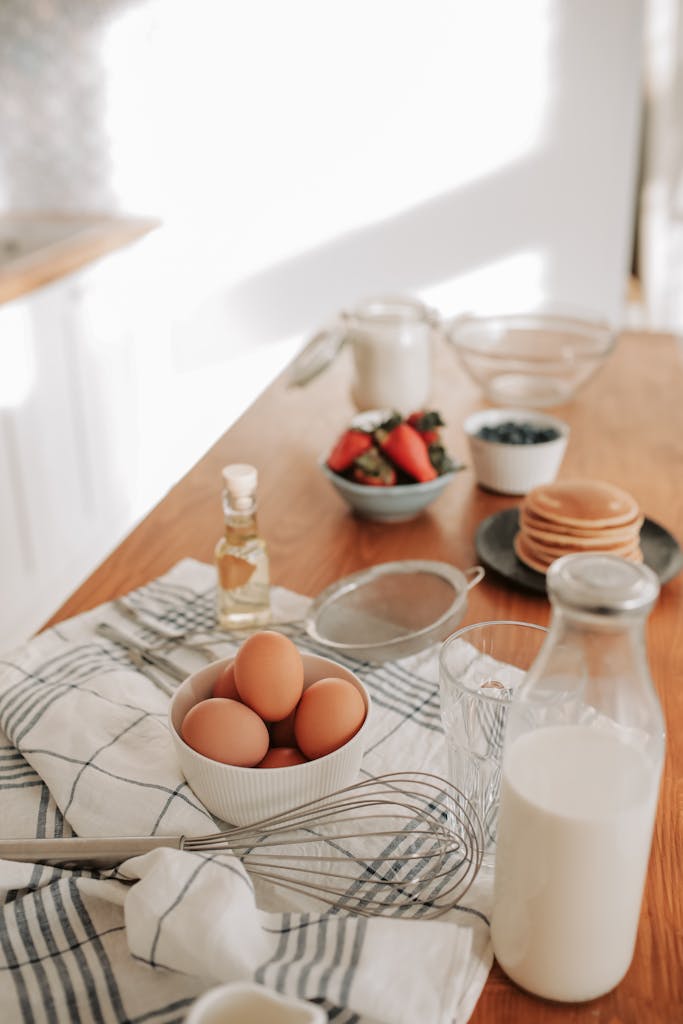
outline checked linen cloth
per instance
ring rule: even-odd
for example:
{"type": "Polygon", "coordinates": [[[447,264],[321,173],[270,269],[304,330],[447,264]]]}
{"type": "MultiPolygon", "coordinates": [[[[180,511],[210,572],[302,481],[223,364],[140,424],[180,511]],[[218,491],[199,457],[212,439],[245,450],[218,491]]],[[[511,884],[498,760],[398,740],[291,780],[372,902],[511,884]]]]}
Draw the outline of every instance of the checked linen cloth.
{"type": "MultiPolygon", "coordinates": [[[[382,1022],[389,1024],[464,1024],[471,1015],[492,964],[487,914],[491,896],[490,877],[483,870],[457,907],[437,919],[364,918],[326,910],[274,890],[260,894],[236,857],[159,849],[106,872],[0,861],[0,1020],[4,1022],[182,1022],[194,998],[215,984],[252,979],[288,994],[315,1001],[339,1024],[382,1022]]],[[[161,637],[215,630],[214,568],[186,559],[161,578],[117,601],[65,622],[0,656],[0,817],[3,838],[71,836],[202,835],[224,828],[199,802],[180,775],[167,725],[168,695],[131,665],[127,651],[95,632],[102,621],[151,646],[161,637]]],[[[373,705],[362,777],[403,769],[446,773],[446,753],[439,718],[437,646],[414,656],[382,665],[341,658],[370,689],[373,705]]],[[[273,588],[274,622],[304,650],[326,655],[298,625],[309,601],[282,588],[273,588]]],[[[188,673],[206,663],[207,655],[181,638],[164,642],[163,653],[188,673]]],[[[240,644],[238,634],[212,633],[208,657],[229,657],[240,644]]]]}

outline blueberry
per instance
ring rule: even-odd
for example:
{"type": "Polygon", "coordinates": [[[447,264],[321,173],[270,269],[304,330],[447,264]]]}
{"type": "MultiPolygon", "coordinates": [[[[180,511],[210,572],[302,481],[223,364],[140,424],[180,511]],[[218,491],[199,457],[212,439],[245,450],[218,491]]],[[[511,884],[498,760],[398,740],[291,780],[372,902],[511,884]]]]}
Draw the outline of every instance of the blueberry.
{"type": "Polygon", "coordinates": [[[485,425],[480,428],[476,436],[489,441],[511,444],[533,444],[547,442],[557,438],[561,435],[556,428],[549,426],[540,426],[524,421],[517,422],[509,420],[493,425],[485,425]]]}

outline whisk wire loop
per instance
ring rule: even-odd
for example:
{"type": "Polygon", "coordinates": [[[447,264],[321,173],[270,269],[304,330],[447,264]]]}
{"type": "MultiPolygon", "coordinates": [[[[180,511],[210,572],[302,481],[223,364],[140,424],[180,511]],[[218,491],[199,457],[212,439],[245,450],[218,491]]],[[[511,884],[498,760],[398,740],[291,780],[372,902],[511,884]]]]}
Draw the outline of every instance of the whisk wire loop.
{"type": "Polygon", "coordinates": [[[231,850],[254,878],[320,900],[339,911],[367,914],[437,916],[456,904],[471,885],[480,867],[484,841],[482,827],[471,805],[457,788],[440,777],[427,772],[396,772],[363,780],[330,794],[249,825],[236,827],[214,835],[185,838],[183,848],[204,851],[231,850]]]}

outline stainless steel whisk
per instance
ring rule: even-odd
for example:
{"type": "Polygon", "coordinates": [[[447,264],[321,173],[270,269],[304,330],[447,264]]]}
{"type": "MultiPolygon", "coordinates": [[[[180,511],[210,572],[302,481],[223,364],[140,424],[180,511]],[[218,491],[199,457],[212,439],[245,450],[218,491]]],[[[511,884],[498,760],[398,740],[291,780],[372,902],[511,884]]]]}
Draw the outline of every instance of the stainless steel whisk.
{"type": "Polygon", "coordinates": [[[485,842],[480,821],[464,795],[446,780],[425,772],[394,772],[362,781],[247,826],[231,827],[227,831],[196,837],[80,838],[0,840],[0,858],[70,866],[114,867],[129,858],[162,846],[198,853],[229,853],[239,858],[250,876],[316,899],[340,911],[364,915],[438,916],[456,904],[470,888],[480,866],[485,842]]]}

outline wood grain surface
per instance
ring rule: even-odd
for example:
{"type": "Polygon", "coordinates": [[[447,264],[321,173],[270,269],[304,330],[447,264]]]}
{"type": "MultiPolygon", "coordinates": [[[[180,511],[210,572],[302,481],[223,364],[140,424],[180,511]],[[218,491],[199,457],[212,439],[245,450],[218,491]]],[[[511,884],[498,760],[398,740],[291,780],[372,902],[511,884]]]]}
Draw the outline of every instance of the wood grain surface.
{"type": "MultiPolygon", "coordinates": [[[[354,518],[316,465],[353,413],[348,393],[350,365],[344,352],[335,365],[304,389],[288,389],[284,375],[273,383],[51,619],[51,624],[122,594],[158,576],[186,555],[209,562],[222,528],[220,467],[231,461],[253,462],[260,472],[260,526],[269,543],[273,582],[312,596],[338,578],[367,565],[399,558],[435,558],[466,568],[477,562],[474,540],[477,524],[486,516],[520,501],[478,489],[471,470],[466,468],[428,511],[410,523],[381,525],[354,518]]],[[[666,584],[648,623],[649,659],[667,723],[667,752],[656,829],[635,956],[627,976],[612,993],[584,1005],[556,1005],[525,995],[495,965],[472,1019],[473,1024],[546,1024],[673,1024],[683,1018],[683,574],[666,584]]],[[[664,335],[625,333],[607,363],[571,404],[552,411],[571,424],[571,439],[559,477],[601,477],[625,488],[636,498],[645,514],[667,528],[679,541],[683,539],[683,343],[664,335]]],[[[447,420],[445,439],[451,453],[468,461],[462,423],[468,413],[485,405],[477,388],[464,376],[451,349],[440,349],[433,404],[447,420]]],[[[550,609],[544,596],[521,591],[489,573],[470,593],[465,623],[500,617],[547,623],[550,609]]]]}

